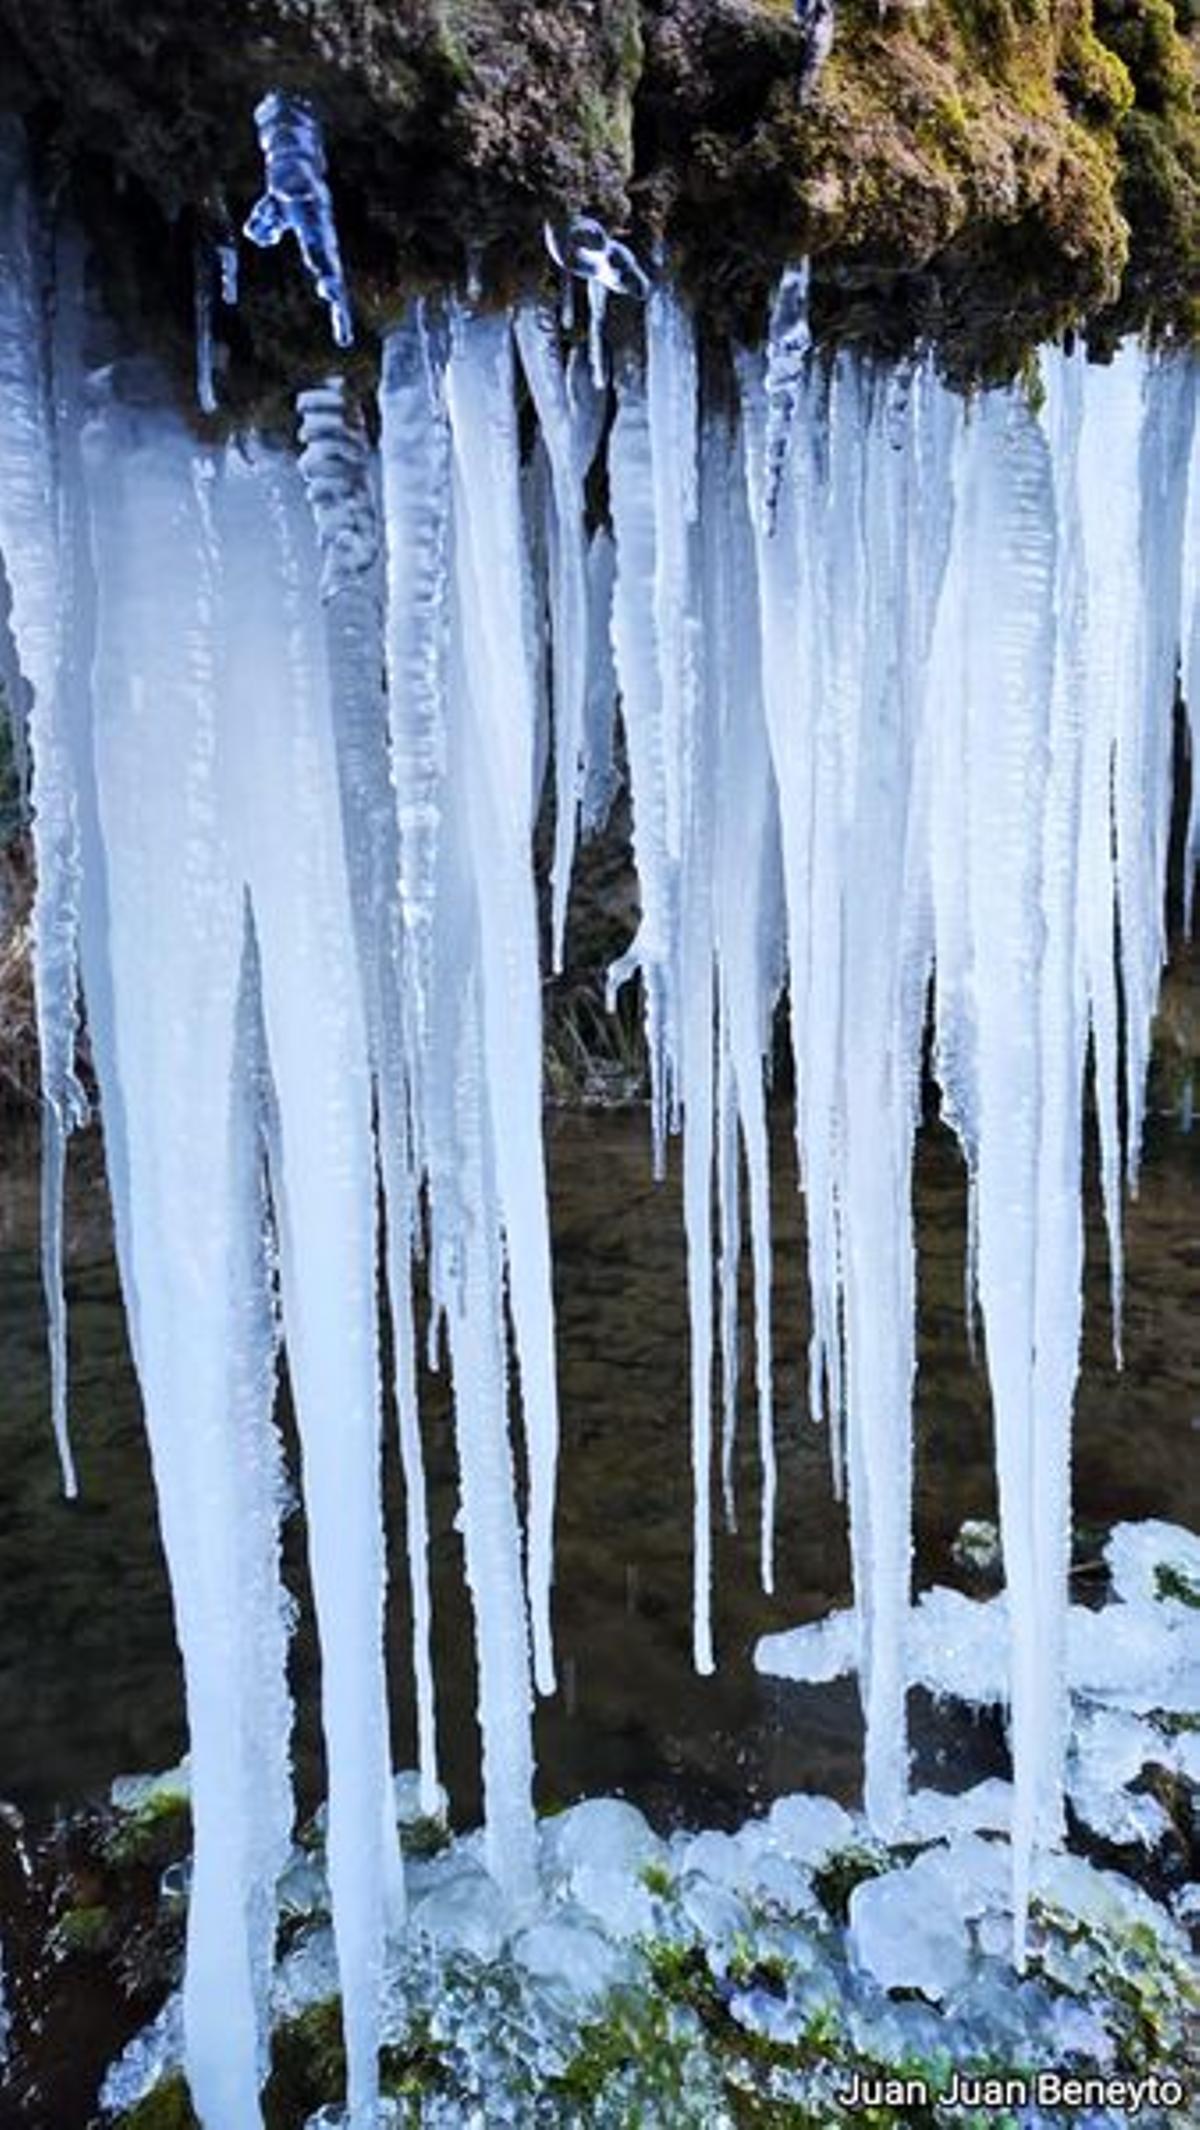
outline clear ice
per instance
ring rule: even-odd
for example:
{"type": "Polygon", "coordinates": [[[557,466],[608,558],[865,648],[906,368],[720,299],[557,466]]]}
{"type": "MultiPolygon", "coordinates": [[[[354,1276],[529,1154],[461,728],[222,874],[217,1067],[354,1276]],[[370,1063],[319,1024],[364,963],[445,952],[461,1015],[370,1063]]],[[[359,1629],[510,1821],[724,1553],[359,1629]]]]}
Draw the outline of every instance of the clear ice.
{"type": "Polygon", "coordinates": [[[322,130],[316,111],[306,99],[277,90],[269,93],[256,107],[254,117],[264,161],[266,188],[245,222],[244,235],[260,249],[278,245],[289,230],[294,234],[307,272],[329,310],[333,339],[340,348],[353,344],[354,326],[326,173],[326,158],[322,130]]]}
{"type": "MultiPolygon", "coordinates": [[[[15,127],[0,130],[0,540],[9,604],[2,654],[27,721],[39,890],[35,947],[45,1100],[45,1258],[57,1428],[68,1477],[60,1206],[80,983],[101,1099],[119,1259],[185,1667],[196,1844],[179,2030],[196,2105],[209,2130],[248,2130],[260,2120],[277,1902],[297,1895],[279,1529],[288,1484],[273,1414],[281,1339],[294,1395],[323,1680],[331,1962],[345,2003],[350,2123],[375,2121],[388,1947],[406,1918],[384,1668],[380,1250],[404,1480],[420,1801],[441,1810],[416,1325],[427,1292],[429,1358],[448,1363],[477,1650],[485,1828],[450,1908],[417,1876],[411,1916],[489,1943],[500,1913],[523,1920],[526,1975],[609,1972],[592,1925],[620,1938],[641,1912],[613,1861],[632,1824],[610,1813],[576,1855],[559,1829],[555,1864],[580,1914],[538,1922],[532,1700],[555,1685],[552,1609],[558,1406],[542,1107],[541,962],[533,841],[546,762],[556,765],[549,956],[561,963],[575,842],[607,813],[623,729],[641,917],[609,987],[639,979],[649,1053],[653,1165],[682,1131],[693,1484],[693,1657],[713,1668],[712,1522],[733,1500],[742,1400],[756,1416],[760,1573],[773,1586],[776,1502],[767,1094],[777,1005],[786,992],[811,1303],[809,1401],[848,1504],[855,1608],[759,1659],[811,1677],[857,1671],[866,1718],[865,1808],[881,1834],[910,1825],[904,1699],[913,1678],[975,1670],[1010,1710],[1013,1943],[1061,1833],[1070,1681],[1132,1719],[1073,1734],[1068,1780],[1094,1816],[1097,1757],[1140,1751],[1138,1664],[1168,1710],[1195,1690],[1182,1604],[1145,1622],[1146,1561],[1128,1539],[1117,1549],[1120,1637],[1067,1608],[1070,1420],[1079,1358],[1084,1090],[1091,1061],[1118,1328],[1121,1192],[1137,1175],[1149,1033],[1162,957],[1176,658],[1197,716],[1197,366],[1124,347],[1106,368],[1050,350],[1043,407],[997,391],[966,408],[924,363],[810,362],[802,274],[784,280],[764,353],[738,358],[734,392],[709,408],[690,313],[585,222],[555,241],[561,263],[599,289],[646,295],[644,348],[620,346],[611,398],[549,313],[416,304],[384,338],[378,440],[336,375],[299,396],[299,453],[197,442],[147,362],[116,356],[84,298],[80,248],[44,226],[15,127]],[[930,995],[935,1075],[970,1176],[972,1285],[992,1393],[1007,1591],[977,1613],[939,1592],[912,1606],[913,1166],[930,995]],[[749,1244],[753,1338],[739,1325],[738,1274],[749,1244]],[[609,514],[598,526],[590,470],[604,448],[609,514]],[[532,397],[537,437],[523,444],[517,360],[532,397]]],[[[295,233],[342,339],[351,331],[315,117],[279,94],[259,107],[269,190],[250,222],[256,243],[295,233]]],[[[727,1936],[746,1908],[711,1842],[689,1898],[727,1936]]],[[[887,1891],[860,1901],[862,1932],[890,1932],[887,1891]]],[[[804,1868],[781,1839],[766,1880],[804,1868]]],[[[801,1812],[794,1844],[824,1836],[801,1812]]]]}

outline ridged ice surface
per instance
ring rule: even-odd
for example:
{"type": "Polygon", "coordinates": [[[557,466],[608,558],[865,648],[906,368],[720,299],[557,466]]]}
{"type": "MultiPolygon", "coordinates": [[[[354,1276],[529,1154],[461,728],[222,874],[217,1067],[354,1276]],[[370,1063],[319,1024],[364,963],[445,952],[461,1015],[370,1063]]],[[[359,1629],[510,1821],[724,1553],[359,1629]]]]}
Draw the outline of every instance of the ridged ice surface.
{"type": "MultiPolygon", "coordinates": [[[[553,1690],[553,1525],[559,1430],[542,1104],[541,979],[569,955],[568,893],[576,839],[604,822],[622,762],[628,777],[640,921],[609,987],[638,979],[647,1030],[654,1167],[681,1131],[689,1332],[677,1420],[693,1464],[693,1656],[713,1668],[712,1524],[735,1516],[736,1429],[751,1417],[760,1450],[754,1514],[765,1587],[775,1584],[774,1343],[767,1123],[769,1069],[785,996],[811,1303],[808,1397],[848,1511],[856,1607],[816,1635],[820,1673],[857,1669],[866,1720],[865,1807],[881,1832],[907,1823],[906,1689],[925,1659],[910,1595],[915,1276],[911,1175],[926,1046],[971,1179],[970,1297],[992,1389],[1007,1594],[988,1626],[1012,1718],[1011,1904],[1018,1957],[1039,1854],[1059,1839],[1067,1730],[1070,1423],[1079,1356],[1085,1082],[1093,1078],[1118,1343],[1122,1191],[1136,1180],[1151,1019],[1163,955],[1175,664],[1198,715],[1196,366],[1123,349],[1108,368],[1049,352],[1040,409],[1015,392],[958,401],[924,364],[880,370],[810,350],[801,274],[782,286],[769,342],[711,394],[690,314],[664,283],[612,335],[594,310],[591,355],[552,314],[415,305],[384,339],[377,443],[339,376],[299,394],[297,457],[260,445],[204,446],[169,408],[154,370],[99,343],[77,248],[45,231],[12,128],[0,133],[0,501],[5,669],[29,748],[39,877],[36,954],[46,1118],[46,1261],[57,1426],[67,1462],[60,1208],[80,980],[101,1101],[122,1283],[146,1416],[186,1681],[196,1844],[181,2021],[189,2080],[209,2130],[248,2130],[259,2121],[277,1894],[291,1835],[286,1601],[278,1572],[283,1460],[274,1422],[278,1343],[286,1344],[322,1662],[332,1942],[345,2009],[350,2122],[375,2122],[388,1940],[405,1925],[383,1657],[382,1358],[390,1355],[403,1477],[420,1797],[440,1797],[417,1332],[451,1373],[466,1574],[475,1610],[487,1868],[518,1918],[536,1886],[532,1696],[553,1690]],[[532,841],[550,759],[555,823],[548,925],[540,924],[532,841]],[[749,1254],[750,1323],[739,1322],[739,1271],[749,1254]]],[[[340,332],[350,329],[316,131],[272,105],[259,240],[295,231],[340,332]]],[[[1117,1731],[1086,1740],[1071,1780],[1090,1797],[1094,1763],[1117,1731]]]]}

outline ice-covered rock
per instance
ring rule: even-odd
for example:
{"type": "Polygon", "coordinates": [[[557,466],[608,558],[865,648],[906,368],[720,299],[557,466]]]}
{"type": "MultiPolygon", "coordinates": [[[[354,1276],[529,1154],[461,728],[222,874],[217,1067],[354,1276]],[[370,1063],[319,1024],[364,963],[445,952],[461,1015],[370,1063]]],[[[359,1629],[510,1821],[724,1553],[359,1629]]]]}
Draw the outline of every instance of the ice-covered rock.
{"type": "Polygon", "coordinates": [[[911,1864],[862,1882],[852,1891],[849,1908],[851,1958],[885,1989],[914,1989],[940,2003],[966,1982],[973,1951],[968,1922],[1008,1905],[1009,1848],[968,1835],[924,1853],[911,1864]]]}
{"type": "Polygon", "coordinates": [[[1180,1603],[1180,1592],[1187,1591],[1193,1603],[1200,1606],[1200,1535],[1156,1518],[1114,1525],[1103,1550],[1116,1597],[1128,1603],[1151,1600],[1180,1603]]]}
{"type": "Polygon", "coordinates": [[[105,2075],[100,2092],[100,2108],[114,2115],[130,2110],[143,2100],[166,2075],[180,2067],[183,2051],[182,1997],[175,1991],[168,1999],[155,2019],[129,2043],[105,2075]]]}
{"type": "Polygon", "coordinates": [[[436,1789],[434,1813],[430,1813],[429,1805],[423,1794],[422,1776],[418,1770],[397,1771],[393,1778],[393,1794],[397,1823],[404,1828],[431,1817],[445,1820],[448,1814],[449,1802],[445,1789],[439,1784],[436,1789]]]}
{"type": "Polygon", "coordinates": [[[1169,1820],[1161,1804],[1151,1795],[1131,1794],[1129,1787],[1149,1762],[1167,1763],[1174,1756],[1161,1731],[1147,1719],[1130,1711],[1086,1706],[1075,1712],[1067,1768],[1067,1792],[1078,1818],[1093,1831],[1118,1844],[1135,1843],[1153,1847],[1168,1830],[1169,1820]]]}
{"type": "Polygon", "coordinates": [[[582,1801],[543,1823],[541,1831],[542,1858],[549,1872],[565,1878],[581,1867],[636,1874],[648,1864],[663,1859],[665,1846],[636,1807],[621,1798],[596,1798],[582,1801]]]}
{"type": "Polygon", "coordinates": [[[931,1789],[918,1790],[910,1795],[906,1807],[905,1830],[913,1839],[934,1842],[954,1832],[1007,1834],[1011,1826],[1012,1785],[997,1778],[990,1778],[958,1793],[948,1793],[931,1789]]]}
{"type": "Polygon", "coordinates": [[[499,1954],[511,1921],[502,1893],[490,1876],[482,1870],[465,1870],[449,1878],[415,1904],[411,1914],[411,1928],[414,1936],[427,1938],[444,1950],[466,1951],[481,1960],[492,1960],[499,1954]]]}
{"type": "Polygon", "coordinates": [[[851,1609],[842,1609],[801,1627],[761,1636],[755,1646],[754,1663],[758,1673],[813,1684],[827,1683],[855,1669],[859,1654],[859,1634],[856,1616],[851,1609]]]}
{"type": "Polygon", "coordinates": [[[856,1823],[848,1812],[834,1800],[818,1795],[796,1793],[776,1800],[767,1814],[766,1825],[773,1843],[783,1856],[796,1863],[813,1863],[855,1840],[856,1823]]]}
{"type": "Polygon", "coordinates": [[[582,1915],[564,1911],[519,1933],[511,1947],[514,1962],[537,1979],[565,1992],[582,2004],[603,1994],[629,1970],[620,1950],[582,1915]]]}
{"type": "Polygon", "coordinates": [[[110,1786],[110,1800],[115,1809],[131,1813],[149,1808],[164,1807],[187,1801],[190,1796],[190,1768],[186,1755],[177,1766],[158,1773],[129,1774],[114,1778],[110,1786]]]}

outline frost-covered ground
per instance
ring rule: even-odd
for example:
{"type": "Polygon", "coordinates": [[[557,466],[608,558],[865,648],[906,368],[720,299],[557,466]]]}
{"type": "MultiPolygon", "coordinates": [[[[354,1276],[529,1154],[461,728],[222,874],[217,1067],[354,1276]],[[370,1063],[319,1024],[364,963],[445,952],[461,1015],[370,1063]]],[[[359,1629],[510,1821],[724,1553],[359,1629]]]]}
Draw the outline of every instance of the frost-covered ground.
{"type": "MultiPolygon", "coordinates": [[[[514,1905],[487,1871],[479,1833],[451,1838],[421,1811],[417,1778],[396,1777],[396,1805],[408,1854],[409,1928],[391,1952],[384,1993],[381,2124],[667,2126],[824,2125],[849,2116],[841,2097],[856,2074],[877,2105],[857,2118],[877,2123],[1102,2124],[1183,2122],[1196,2075],[1197,1991],[1189,1947],[1197,1890],[1162,1868],[1172,1792],[1187,1822],[1200,1777],[1200,1540],[1175,1526],[1118,1525],[1106,1544],[1110,1602],[1072,1615],[1071,1848],[1043,1856],[1035,1868],[1026,1972],[1011,1967],[1010,1785],[992,1779],[954,1795],[915,1791],[900,1841],[881,1845],[860,1816],[819,1795],[785,1796],[733,1833],[677,1831],[664,1838],[625,1800],[593,1798],[539,1822],[536,1893],[514,1905]],[[1084,2080],[1079,2107],[1038,2099],[1038,2079],[1084,2080]],[[1163,1896],[1080,1853],[1120,1857],[1163,1896]],[[1006,2104],[970,2079],[999,2079],[1030,2098],[1006,2104]],[[943,2105],[956,2075],[984,2104],[943,2105]]],[[[273,2067],[265,2101],[267,2122],[304,2130],[342,2130],[337,1974],[319,1817],[293,1855],[280,1887],[282,1957],[273,1988],[273,2067]]],[[[914,1611],[916,1671],[941,1697],[978,1703],[1002,1697],[1002,1600],[975,1601],[943,1589],[914,1611]]],[[[132,2130],[186,2123],[177,1996],[112,2068],[103,2095],[111,2115],[132,2130]]],[[[845,1634],[836,1615],[823,1631],[772,1639],[759,1664],[796,1669],[845,1634]]],[[[185,1777],[119,1787],[114,1802],[136,1814],[185,1777]]],[[[174,1872],[163,1897],[178,1902],[187,1882],[174,1872]]]]}

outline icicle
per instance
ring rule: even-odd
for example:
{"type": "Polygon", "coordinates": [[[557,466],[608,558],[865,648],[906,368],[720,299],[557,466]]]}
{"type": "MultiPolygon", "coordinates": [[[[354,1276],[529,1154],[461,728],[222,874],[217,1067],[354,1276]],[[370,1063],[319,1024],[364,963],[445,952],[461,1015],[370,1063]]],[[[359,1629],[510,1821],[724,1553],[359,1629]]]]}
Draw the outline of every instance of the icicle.
{"type": "Polygon", "coordinates": [[[74,550],[67,499],[60,488],[49,328],[44,303],[51,267],[50,251],[26,168],[23,134],[16,120],[0,119],[0,548],[11,593],[11,623],[22,674],[29,688],[28,735],[32,767],[32,825],[38,887],[34,921],[34,966],[42,1093],[42,1275],[49,1326],[52,1414],[65,1494],[72,1499],[77,1491],[68,1427],[66,1310],[63,1283],[63,1191],[67,1137],[86,1117],[86,1103],[74,1070],[77,1018],[77,941],[80,863],[76,789],[70,752],[68,682],[74,550]]]}
{"type": "Polygon", "coordinates": [[[266,189],[244,224],[244,235],[260,249],[276,246],[290,228],[295,236],[305,268],[329,310],[334,341],[340,348],[351,345],[355,334],[326,173],[326,156],[320,122],[312,105],[304,98],[273,90],[256,107],[254,117],[264,161],[266,189]]]}
{"type": "Polygon", "coordinates": [[[217,612],[221,563],[211,515],[212,465],[169,415],[126,412],[103,386],[85,443],[98,572],[94,749],[99,836],[106,870],[112,1038],[98,1053],[106,1118],[115,1074],[126,1135],[123,1275],[132,1282],[136,1352],[187,1685],[195,1843],[184,2001],[188,2073],[199,2114],[218,2130],[257,2123],[267,2047],[267,1992],[274,1940],[274,1880],[288,1852],[290,1825],[285,1607],[279,1575],[280,1449],[272,1424],[275,1334],[263,1244],[261,1161],[253,1120],[255,1088],[253,985],[247,973],[243,896],[225,804],[217,612]],[[171,1253],[169,1237],[187,1235],[187,1251],[171,1253]]]}
{"type": "Polygon", "coordinates": [[[739,1131],[745,1148],[753,1267],[756,1401],[761,1482],[760,1571],[764,1590],[774,1590],[776,1466],[772,1401],[771,1247],[765,1086],[775,1007],[781,983],[782,902],[776,797],[762,701],[759,605],[751,524],[739,468],[744,443],[736,432],[722,447],[717,479],[728,498],[725,524],[714,514],[705,524],[709,547],[708,628],[728,648],[710,667],[710,684],[715,694],[717,788],[715,910],[722,1087],[719,1110],[722,1253],[725,1472],[735,1424],[739,1131]]]}
{"type": "Polygon", "coordinates": [[[1196,370],[1194,362],[1143,358],[1133,344],[1125,346],[1117,359],[1142,372],[1143,418],[1139,463],[1139,601],[1135,634],[1137,662],[1134,691],[1121,705],[1114,768],[1114,799],[1124,1051],[1126,1127],[1125,1166],[1128,1189],[1137,1194],[1152,1026],[1166,947],[1164,886],[1171,823],[1173,719],[1148,711],[1172,700],[1177,685],[1184,525],[1196,406],[1196,370]]]}
{"type": "Polygon", "coordinates": [[[835,37],[835,15],[834,0],[794,0],[794,14],[802,36],[802,54],[800,66],[800,93],[803,98],[810,94],[830,55],[835,37]]]}
{"type": "Polygon", "coordinates": [[[608,531],[601,527],[592,537],[588,554],[588,593],[589,639],[586,663],[580,825],[583,837],[599,834],[606,826],[621,779],[613,756],[617,693],[611,636],[616,559],[615,545],[608,531]]]}
{"type": "Polygon", "coordinates": [[[628,758],[633,818],[633,847],[640,894],[640,923],[633,943],[608,972],[608,1002],[611,1011],[623,984],[640,973],[650,1075],[654,1174],[664,1175],[667,1124],[674,1110],[679,1016],[676,965],[678,868],[668,842],[666,741],[655,610],[656,540],[649,424],[644,379],[634,361],[626,359],[618,375],[618,408],[610,440],[609,475],[616,555],[612,639],[628,758]]]}
{"type": "MultiPolygon", "coordinates": [[[[446,335],[420,302],[385,337],[380,395],[383,502],[387,550],[387,670],[392,762],[399,821],[401,910],[407,949],[406,969],[409,1000],[409,1069],[416,1117],[422,1116],[430,1065],[429,1031],[432,991],[437,858],[445,753],[444,710],[449,585],[450,435],[442,382],[448,345],[446,335]]],[[[427,1158],[418,1140],[417,1157],[427,1158]]]]}
{"type": "Polygon", "coordinates": [[[1188,721],[1191,786],[1189,822],[1184,857],[1184,935],[1190,940],[1192,934],[1196,873],[1200,863],[1200,411],[1194,424],[1181,583],[1182,595],[1180,625],[1181,685],[1188,721]]]}
{"type": "Polygon", "coordinates": [[[261,452],[227,454],[218,496],[220,532],[226,556],[226,629],[222,693],[228,781],[224,809],[250,896],[260,957],[263,1019],[278,1121],[272,1148],[271,1183],[278,1232],[285,1331],[302,1453],[311,1574],[322,1653],[322,1707],[329,1777],[328,1857],[346,2037],[351,2121],[369,2123],[377,2086],[378,1999],[384,1929],[398,1902],[399,1862],[394,1818],[385,1827],[381,1808],[390,1770],[382,1639],[384,1570],[380,1493],[379,1393],[375,1280],[375,1167],[371,1125],[370,1048],[346,860],[333,711],[319,621],[317,557],[298,475],[283,459],[261,452]]]}
{"type": "Polygon", "coordinates": [[[562,970],[568,893],[573,868],[581,790],[590,640],[588,555],[584,484],[599,441],[604,409],[594,383],[574,360],[564,368],[554,318],[547,310],[525,307],[516,314],[516,337],[550,464],[553,487],[550,594],[556,788],[555,852],[552,867],[552,964],[556,973],[562,970]]]}
{"type": "Polygon", "coordinates": [[[506,320],[458,314],[446,382],[454,448],[459,602],[475,623],[466,633],[466,678],[475,740],[470,788],[475,849],[487,853],[487,889],[481,893],[482,999],[487,1093],[530,1468],[528,1573],[535,1674],[539,1691],[549,1693],[554,1684],[550,1606],[558,1432],[546,1185],[541,1126],[541,1014],[536,911],[532,865],[531,757],[535,722],[526,569],[522,539],[512,341],[506,320]]]}
{"type": "Polygon", "coordinates": [[[208,246],[198,242],[194,248],[193,264],[194,280],[196,399],[201,412],[211,417],[217,410],[214,370],[213,305],[213,260],[208,246]]]}
{"type": "Polygon", "coordinates": [[[217,242],[215,249],[218,271],[221,303],[228,308],[236,308],[239,298],[239,255],[236,237],[232,235],[217,242]]]}
{"type": "Polygon", "coordinates": [[[1120,1366],[1123,1291],[1122,1186],[1124,1164],[1118,1094],[1120,1062],[1117,972],[1117,886],[1114,862],[1113,780],[1119,730],[1126,703],[1139,702],[1135,632],[1126,622],[1128,591],[1138,574],[1138,459],[1141,424],[1141,376],[1138,362],[1120,359],[1107,366],[1087,366],[1083,377],[1078,462],[1081,557],[1086,608],[1083,685],[1087,711],[1084,727],[1083,792],[1077,922],[1088,1004],[1100,1146],[1102,1191],[1108,1243],[1114,1355],[1120,1366]]]}
{"type": "Polygon", "coordinates": [[[399,845],[388,749],[384,694],[382,543],[374,497],[367,443],[360,421],[347,410],[344,382],[337,377],[299,396],[301,468],[319,542],[345,846],[373,1074],[386,1218],[387,1262],[401,1459],[404,1478],[420,1779],[424,1810],[436,1811],[439,1795],[432,1662],[426,1487],[417,1415],[411,1293],[411,1247],[416,1215],[406,1091],[403,971],[400,958],[399,845]]]}
{"type": "Polygon", "coordinates": [[[586,282],[586,294],[588,313],[588,346],[591,380],[597,392],[603,391],[607,383],[607,373],[604,344],[604,329],[608,297],[607,287],[601,280],[593,278],[586,282]]]}
{"type": "Polygon", "coordinates": [[[767,417],[762,481],[763,509],[767,533],[773,532],[805,366],[811,342],[808,320],[809,264],[805,262],[783,274],[773,303],[768,333],[766,380],[767,417]]]}

